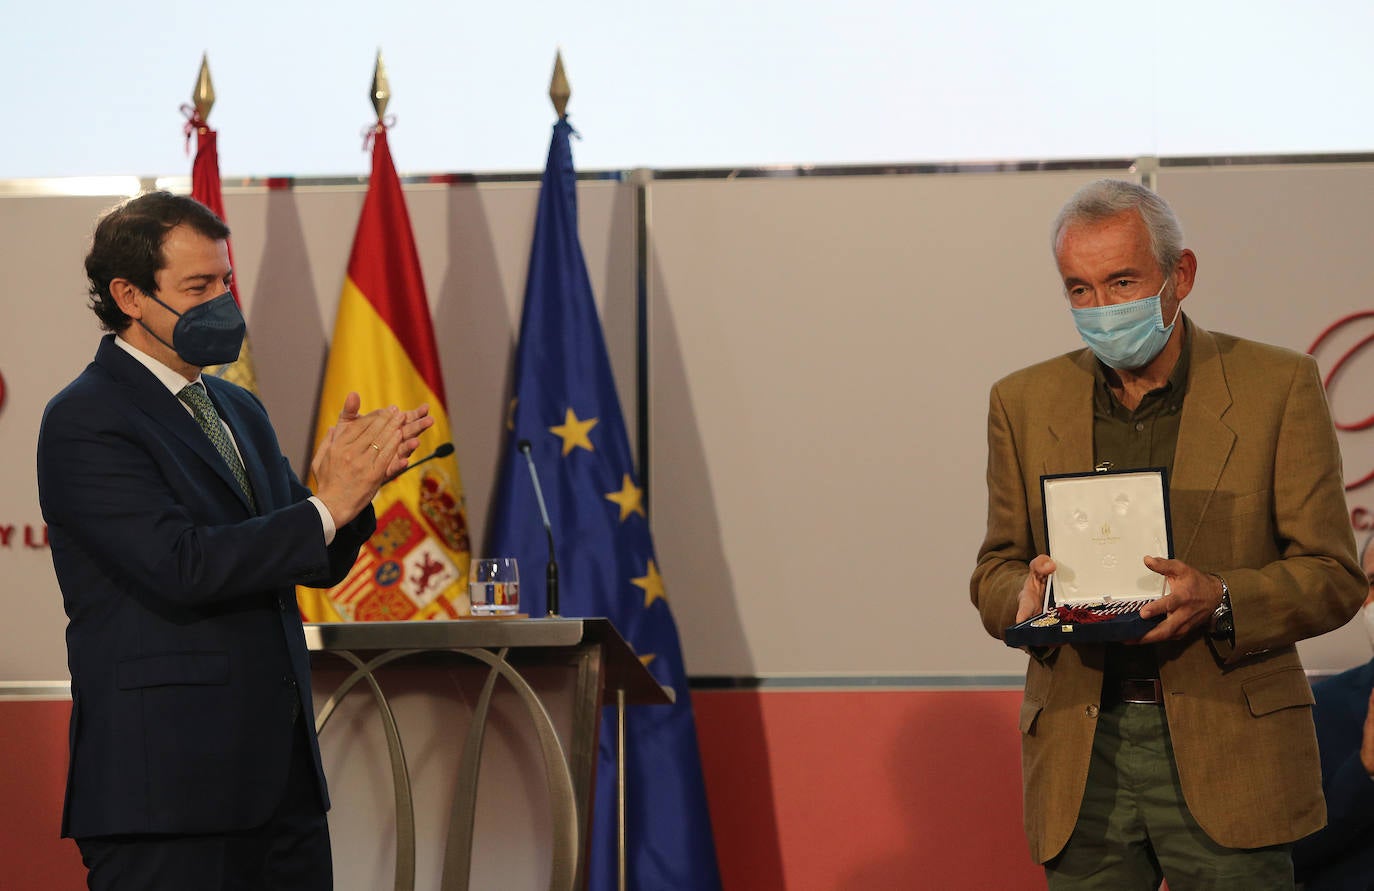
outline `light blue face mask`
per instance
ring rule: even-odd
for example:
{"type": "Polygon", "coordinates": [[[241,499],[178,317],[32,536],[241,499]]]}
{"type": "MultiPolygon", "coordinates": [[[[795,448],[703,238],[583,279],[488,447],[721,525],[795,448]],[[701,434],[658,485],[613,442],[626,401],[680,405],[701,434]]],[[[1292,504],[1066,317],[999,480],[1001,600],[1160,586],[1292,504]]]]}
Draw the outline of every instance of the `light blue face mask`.
{"type": "Polygon", "coordinates": [[[1172,334],[1181,304],[1177,306],[1174,318],[1167,326],[1163,325],[1161,299],[1168,280],[1158,295],[1151,297],[1113,305],[1071,309],[1075,325],[1083,341],[1103,363],[1115,369],[1132,370],[1142,368],[1159,355],[1172,334]]]}

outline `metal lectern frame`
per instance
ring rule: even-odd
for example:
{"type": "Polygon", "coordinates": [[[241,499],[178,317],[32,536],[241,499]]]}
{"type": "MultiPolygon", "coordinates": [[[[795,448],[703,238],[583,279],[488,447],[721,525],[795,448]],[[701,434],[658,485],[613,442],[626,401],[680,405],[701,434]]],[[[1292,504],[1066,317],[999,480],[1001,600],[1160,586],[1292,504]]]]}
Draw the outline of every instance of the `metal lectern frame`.
{"type": "Polygon", "coordinates": [[[614,704],[617,710],[617,839],[620,888],[625,889],[625,706],[673,703],[674,690],[660,686],[607,618],[488,619],[447,621],[331,623],[305,624],[306,641],[316,665],[323,667],[331,660],[343,660],[354,669],[320,706],[315,728],[322,732],[341,700],[360,682],[369,687],[382,724],[391,768],[396,816],[395,891],[414,891],[416,854],[415,816],[410,777],[399,729],[376,670],[402,660],[423,655],[444,660],[475,660],[489,668],[461,754],[443,861],[441,891],[465,891],[469,888],[477,787],[486,722],[498,677],[509,683],[527,710],[539,742],[552,809],[553,845],[549,891],[578,891],[584,886],[586,841],[590,836],[601,706],[614,704]],[[544,703],[510,658],[513,654],[537,664],[565,663],[576,670],[571,751],[565,751],[544,703]]]}

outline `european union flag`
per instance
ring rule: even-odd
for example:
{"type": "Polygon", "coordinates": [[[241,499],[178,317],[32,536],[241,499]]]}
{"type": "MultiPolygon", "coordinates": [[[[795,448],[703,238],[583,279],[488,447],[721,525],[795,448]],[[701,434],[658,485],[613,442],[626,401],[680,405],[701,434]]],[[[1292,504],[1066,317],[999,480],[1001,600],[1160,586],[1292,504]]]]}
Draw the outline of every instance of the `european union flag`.
{"type": "MultiPolygon", "coordinates": [[[[515,444],[527,439],[540,474],[558,549],[562,614],[609,617],[659,682],[676,690],[676,704],[627,709],[627,866],[629,887],[642,891],[706,891],[720,886],[688,685],[677,633],[659,569],[578,234],[574,167],[570,147],[571,126],[562,118],[555,125],[539,199],[515,369],[516,397],[498,483],[487,554],[517,557],[522,567],[522,611],[540,617],[547,611],[542,569],[547,559],[547,545],[533,489],[515,444]]],[[[589,889],[613,889],[617,884],[614,714],[608,710],[601,727],[589,889]]]]}

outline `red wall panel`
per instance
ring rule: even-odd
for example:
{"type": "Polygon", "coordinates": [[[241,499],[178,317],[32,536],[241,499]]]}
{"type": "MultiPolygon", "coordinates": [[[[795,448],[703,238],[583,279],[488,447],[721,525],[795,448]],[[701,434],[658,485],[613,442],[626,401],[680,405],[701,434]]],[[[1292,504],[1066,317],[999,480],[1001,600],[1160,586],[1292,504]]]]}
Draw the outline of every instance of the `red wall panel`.
{"type": "MultiPolygon", "coordinates": [[[[944,889],[1013,891],[1045,888],[1042,870],[1031,862],[1022,836],[1017,718],[1020,691],[695,691],[693,697],[720,863],[726,891],[873,891],[877,889],[944,889]]],[[[66,761],[66,730],[69,701],[0,701],[0,888],[76,891],[85,885],[76,845],[58,837],[66,761]]]]}
{"type": "Polygon", "coordinates": [[[71,702],[64,700],[0,701],[0,802],[5,803],[0,809],[0,888],[22,891],[76,891],[85,887],[85,875],[75,843],[59,837],[67,758],[67,726],[71,702]]]}
{"type": "Polygon", "coordinates": [[[1022,833],[1018,713],[1020,691],[844,691],[695,692],[694,701],[718,854],[727,891],[872,891],[876,889],[1041,889],[1046,886],[1041,869],[1030,860],[1022,833]]]}

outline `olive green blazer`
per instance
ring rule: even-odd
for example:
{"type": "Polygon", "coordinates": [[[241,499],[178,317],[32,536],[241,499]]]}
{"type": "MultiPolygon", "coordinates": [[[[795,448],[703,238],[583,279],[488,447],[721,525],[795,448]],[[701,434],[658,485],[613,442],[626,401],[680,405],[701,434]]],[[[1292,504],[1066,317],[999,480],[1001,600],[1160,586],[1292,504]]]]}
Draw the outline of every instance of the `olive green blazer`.
{"type": "MultiPolygon", "coordinates": [[[[1230,588],[1236,631],[1234,647],[1216,644],[1202,631],[1157,646],[1168,723],[1185,798],[1195,819],[1214,841],[1227,847],[1256,847],[1291,842],[1323,826],[1326,818],[1311,710],[1312,694],[1294,643],[1339,627],[1353,617],[1368,592],[1357,558],[1344,495],[1340,454],[1317,366],[1310,356],[1190,326],[1191,367],[1169,490],[1175,557],[1202,571],[1220,574],[1230,588]]],[[[996,383],[991,391],[988,430],[988,522],[970,589],[984,626],[996,638],[1014,621],[1018,595],[1033,557],[1046,551],[1039,476],[1092,470],[1093,354],[1082,349],[1020,371],[996,383]]],[[[1074,828],[1086,781],[1101,694],[1103,650],[1100,645],[1068,645],[1033,654],[1028,664],[1021,718],[1025,827],[1033,857],[1046,862],[1062,849],[1074,828]]]]}

